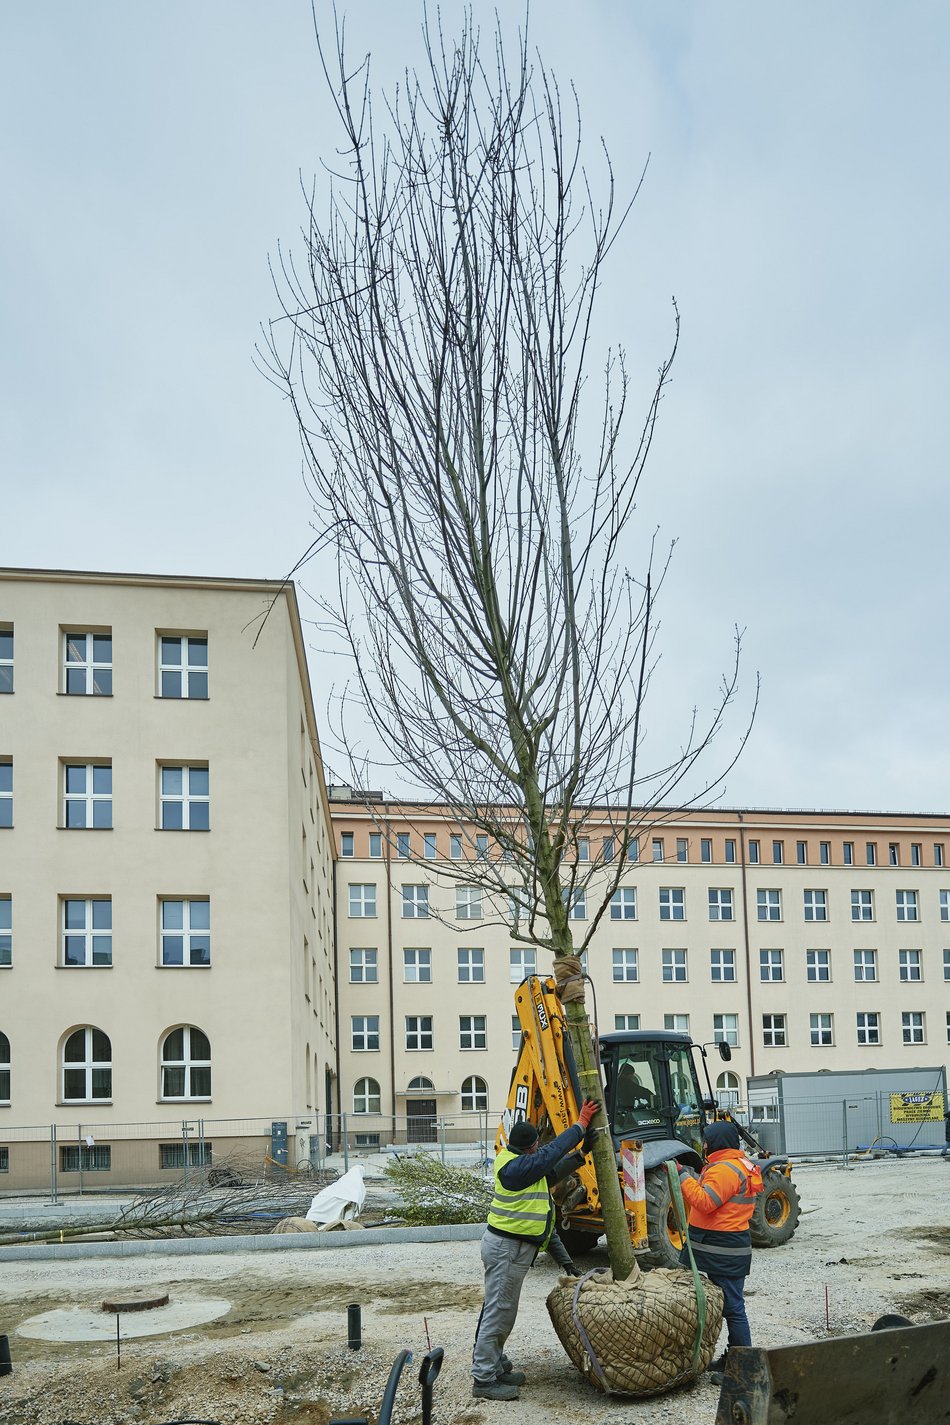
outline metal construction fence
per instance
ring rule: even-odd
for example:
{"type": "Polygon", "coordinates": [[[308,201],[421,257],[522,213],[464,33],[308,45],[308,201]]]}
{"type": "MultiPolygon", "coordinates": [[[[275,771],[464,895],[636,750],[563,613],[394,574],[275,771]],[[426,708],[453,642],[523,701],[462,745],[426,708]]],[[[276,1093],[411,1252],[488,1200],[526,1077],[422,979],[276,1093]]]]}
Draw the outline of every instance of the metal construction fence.
{"type": "Polygon", "coordinates": [[[808,1098],[784,1098],[767,1105],[754,1105],[749,1128],[764,1147],[777,1154],[796,1156],[841,1156],[844,1160],[874,1152],[896,1153],[943,1150],[945,1146],[943,1094],[878,1092],[808,1098]]]}
{"type": "Polygon", "coordinates": [[[369,1114],[313,1115],[220,1120],[198,1119],[159,1122],[50,1124],[0,1128],[0,1196],[41,1192],[54,1202],[63,1197],[94,1193],[120,1193],[195,1181],[198,1177],[236,1175],[247,1181],[304,1180],[327,1170],[346,1171],[352,1163],[374,1160],[381,1168],[392,1155],[425,1151],[447,1162],[468,1166],[483,1165],[493,1155],[496,1117],[482,1111],[449,1117],[369,1114]]]}

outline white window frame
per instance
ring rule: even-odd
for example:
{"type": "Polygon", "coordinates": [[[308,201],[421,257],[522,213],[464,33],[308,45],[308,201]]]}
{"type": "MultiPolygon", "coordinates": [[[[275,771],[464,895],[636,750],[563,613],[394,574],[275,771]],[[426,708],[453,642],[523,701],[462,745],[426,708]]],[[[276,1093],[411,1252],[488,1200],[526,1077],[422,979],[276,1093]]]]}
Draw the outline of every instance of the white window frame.
{"type": "Polygon", "coordinates": [[[831,981],[831,970],[830,949],[806,949],[806,982],[811,983],[827,983],[831,981]]]}
{"type": "Polygon", "coordinates": [[[13,760],[9,757],[0,757],[0,828],[8,829],[14,826],[14,803],[13,760]],[[9,767],[9,777],[5,774],[9,767]]]}
{"type": "Polygon", "coordinates": [[[827,922],[828,918],[827,891],[823,889],[810,888],[803,891],[804,905],[804,922],[827,922]]]}
{"type": "Polygon", "coordinates": [[[739,1047],[739,1014],[725,1013],[713,1013],[713,1038],[715,1043],[724,1042],[733,1047],[739,1047]]]}
{"type": "Polygon", "coordinates": [[[782,921],[782,892],[780,888],[756,888],[757,921],[764,923],[776,923],[782,921]]]}
{"type": "Polygon", "coordinates": [[[519,984],[526,978],[537,974],[537,952],[534,946],[514,946],[509,948],[509,977],[510,983],[519,984]]]}
{"type": "Polygon", "coordinates": [[[401,887],[401,918],[406,919],[429,919],[429,886],[425,883],[404,883],[401,887]]]}
{"type": "Polygon", "coordinates": [[[349,859],[355,857],[355,833],[351,831],[342,831],[340,834],[340,854],[341,858],[349,859]]]}
{"type": "Polygon", "coordinates": [[[113,825],[113,782],[111,761],[87,763],[72,762],[64,760],[62,764],[63,808],[62,828],[73,830],[111,830],[113,825]],[[75,774],[82,772],[82,789],[70,788],[70,783],[75,781],[75,774]],[[74,820],[79,808],[81,808],[81,820],[74,820]],[[107,781],[108,791],[102,788],[107,781]]]}
{"type": "Polygon", "coordinates": [[[407,1052],[428,1052],[433,1050],[433,1015],[411,1015],[405,1017],[405,1047],[407,1052]]]}
{"type": "Polygon", "coordinates": [[[710,949],[710,975],[712,983],[735,983],[737,978],[736,965],[736,953],[734,949],[710,949]]]}
{"type": "Polygon", "coordinates": [[[0,969],[11,967],[13,958],[13,900],[12,895],[4,894],[0,896],[0,969]]]}
{"type": "Polygon", "coordinates": [[[663,983],[686,983],[688,979],[688,953],[686,949],[661,949],[661,977],[663,983]]]}
{"type": "Polygon", "coordinates": [[[161,968],[182,969],[208,969],[211,964],[211,914],[209,897],[185,897],[163,896],[159,898],[159,964],[161,968]],[[182,961],[170,957],[172,943],[179,938],[182,943],[182,961]],[[181,906],[181,926],[174,924],[168,914],[174,906],[181,906]]]}
{"type": "Polygon", "coordinates": [[[396,834],[396,849],[397,859],[411,859],[411,833],[408,831],[398,831],[396,834]]]}
{"type": "Polygon", "coordinates": [[[638,1032],[640,1028],[641,1015],[637,1014],[615,1014],[614,1019],[614,1032],[638,1032]]]}
{"type": "Polygon", "coordinates": [[[457,982],[461,984],[483,984],[485,980],[485,952],[483,947],[467,947],[457,947],[457,982]]]}
{"type": "Polygon", "coordinates": [[[381,1088],[379,1082],[370,1076],[362,1076],[354,1082],[352,1097],[352,1111],[356,1116],[377,1115],[381,1114],[381,1088]]]}
{"type": "Polygon", "coordinates": [[[112,696],[113,687],[112,630],[63,630],[63,671],[62,692],[69,696],[112,696]],[[105,651],[95,645],[107,639],[109,645],[107,658],[99,656],[105,651]],[[76,657],[70,658],[71,652],[75,653],[76,657]]]}
{"type": "Polygon", "coordinates": [[[161,830],[210,831],[210,771],[207,763],[158,763],[159,818],[158,825],[161,830]],[[180,810],[181,825],[166,825],[166,807],[177,806],[180,810]],[[180,791],[166,790],[166,773],[180,773],[180,791]]]}
{"type": "Polygon", "coordinates": [[[637,887],[621,887],[613,892],[610,902],[610,917],[612,921],[635,921],[637,917],[637,887]]]}
{"type": "Polygon", "coordinates": [[[14,657],[15,653],[14,628],[10,623],[0,624],[0,695],[13,694],[15,685],[14,672],[14,657]]]}
{"type": "Polygon", "coordinates": [[[652,861],[655,863],[662,863],[665,859],[665,854],[664,839],[661,837],[652,838],[652,861]]]}
{"type": "Polygon", "coordinates": [[[944,981],[950,981],[950,949],[943,949],[943,975],[944,981]]]}
{"type": "Polygon", "coordinates": [[[945,923],[950,922],[950,890],[942,889],[939,892],[939,916],[941,923],[945,923]]]}
{"type": "Polygon", "coordinates": [[[623,983],[639,983],[639,963],[638,950],[634,948],[615,948],[611,950],[612,970],[612,982],[616,984],[623,983]]]}
{"type": "Polygon", "coordinates": [[[759,949],[759,975],[760,983],[780,983],[785,981],[784,967],[784,949],[774,947],[759,949]],[[777,968],[778,974],[773,973],[777,968]]]}
{"type": "Polygon", "coordinates": [[[196,1101],[210,1101],[212,1097],[211,1082],[212,1058],[210,1040],[205,1032],[196,1026],[183,1025],[169,1031],[162,1039],[160,1055],[160,1101],[169,1102],[196,1101]],[[168,1093],[166,1073],[182,1070],[183,1093],[168,1093]],[[168,1042],[175,1034],[182,1034],[182,1058],[170,1058],[168,1052],[168,1042]],[[207,1072],[207,1091],[203,1091],[205,1084],[199,1084],[200,1093],[193,1084],[192,1078],[196,1071],[207,1072]],[[200,1035],[207,1047],[207,1056],[202,1055],[204,1046],[200,1043],[192,1044],[192,1034],[200,1035]]]}
{"type": "Polygon", "coordinates": [[[664,1032],[689,1033],[689,1021],[690,1017],[688,1013],[664,1013],[664,1032]]]}
{"type": "Polygon", "coordinates": [[[462,1081],[460,1093],[460,1107],[462,1112],[474,1112],[487,1113],[489,1106],[488,1086],[486,1080],[477,1075],[469,1075],[462,1081]]]}
{"type": "Polygon", "coordinates": [[[348,883],[348,918],[377,918],[377,887],[375,883],[348,883]]]}
{"type": "Polygon", "coordinates": [[[369,833],[369,859],[382,859],[383,855],[383,840],[382,833],[375,831],[369,833]]]}
{"type": "Polygon", "coordinates": [[[463,859],[463,839],[461,833],[450,833],[450,859],[455,860],[459,860],[463,859]]]}
{"type": "Polygon", "coordinates": [[[901,1016],[902,1026],[902,1042],[909,1046],[916,1046],[926,1043],[926,1017],[924,1012],[904,1011],[901,1016]]]}
{"type": "Polygon", "coordinates": [[[459,1015],[459,1051],[483,1051],[487,1049],[487,1015],[459,1015]]]}
{"type": "Polygon", "coordinates": [[[0,1103],[7,1104],[11,1103],[11,1049],[8,1036],[0,1030],[0,1103]]]}
{"type": "Polygon", "coordinates": [[[921,983],[923,976],[922,953],[920,949],[900,949],[898,953],[899,973],[899,982],[904,983],[921,983]]]}
{"type": "Polygon", "coordinates": [[[685,887],[659,887],[659,917],[660,921],[679,922],[685,921],[685,887]]]}
{"type": "Polygon", "coordinates": [[[898,923],[916,923],[919,919],[919,905],[918,892],[914,890],[897,890],[895,894],[896,902],[896,915],[898,923]]]}
{"type": "Polygon", "coordinates": [[[522,1033],[520,1020],[517,1014],[513,1014],[511,1019],[512,1039],[512,1048],[515,1053],[520,1052],[522,1033]]]}
{"type": "Polygon", "coordinates": [[[874,921],[874,889],[851,889],[851,919],[853,923],[869,923],[874,921]]]}
{"type": "Polygon", "coordinates": [[[463,920],[479,920],[483,918],[482,897],[482,888],[477,886],[456,886],[456,907],[455,911],[456,919],[463,920]]]}
{"type": "Polygon", "coordinates": [[[113,962],[112,898],[105,896],[83,898],[63,895],[60,899],[61,944],[61,966],[69,968],[111,967],[113,962]],[[69,925],[70,907],[81,910],[81,920],[69,925]]]}
{"type": "Polygon", "coordinates": [[[587,916],[586,895],[586,888],[576,886],[572,892],[566,887],[561,890],[568,912],[568,920],[586,920],[587,916]]]}
{"type": "Polygon", "coordinates": [[[859,983],[874,983],[878,981],[878,961],[877,950],[872,948],[858,948],[853,951],[854,982],[859,983]],[[870,970],[870,975],[866,972],[870,970]]]}
{"type": "Polygon", "coordinates": [[[351,947],[349,951],[349,984],[378,984],[378,947],[351,947]]]}
{"type": "Polygon", "coordinates": [[[879,1046],[881,1042],[880,1012],[863,1011],[856,1013],[856,1037],[858,1046],[879,1046]]]}
{"type": "Polygon", "coordinates": [[[432,983],[432,953],[431,948],[412,947],[403,949],[403,982],[409,984],[427,984],[432,983]]]}
{"type": "Polygon", "coordinates": [[[437,859],[438,851],[437,834],[433,832],[426,832],[423,836],[423,851],[424,859],[429,860],[437,859]]]}
{"type": "Polygon", "coordinates": [[[788,1047],[787,1024],[787,1017],[785,1013],[762,1014],[762,1041],[764,1047],[775,1048],[784,1048],[788,1047]]]}
{"type": "Polygon", "coordinates": [[[810,1013],[809,1020],[810,1047],[819,1047],[823,1048],[834,1047],[834,1015],[830,1013],[810,1013]]]}
{"type": "Polygon", "coordinates": [[[175,700],[208,700],[210,692],[208,633],[188,635],[170,632],[158,632],[157,637],[157,684],[159,697],[175,700]],[[173,648],[166,649],[165,644],[179,643],[178,659],[166,658],[166,652],[173,653],[173,648]],[[165,691],[173,686],[173,680],[177,676],[179,680],[179,692],[165,691]],[[199,658],[203,644],[204,660],[199,658]]]}
{"type": "Polygon", "coordinates": [[[733,889],[724,887],[708,887],[708,914],[710,922],[730,922],[734,920],[734,912],[733,889]]]}
{"type": "Polygon", "coordinates": [[[380,1046],[380,1015],[351,1015],[351,1051],[359,1053],[368,1052],[379,1052],[380,1046]]]}
{"type": "Polygon", "coordinates": [[[63,1104],[112,1102],[113,1093],[113,1065],[111,1041],[108,1035],[94,1026],[86,1025],[73,1030],[63,1041],[60,1050],[60,1100],[63,1104]],[[66,1060],[66,1049],[78,1035],[83,1035],[83,1059],[66,1060]],[[67,1074],[82,1073],[84,1081],[82,1094],[67,1094],[67,1074]],[[100,1035],[108,1049],[108,1058],[95,1057],[95,1035],[100,1035]],[[97,1074],[108,1074],[106,1091],[95,1093],[95,1078],[97,1074]]]}

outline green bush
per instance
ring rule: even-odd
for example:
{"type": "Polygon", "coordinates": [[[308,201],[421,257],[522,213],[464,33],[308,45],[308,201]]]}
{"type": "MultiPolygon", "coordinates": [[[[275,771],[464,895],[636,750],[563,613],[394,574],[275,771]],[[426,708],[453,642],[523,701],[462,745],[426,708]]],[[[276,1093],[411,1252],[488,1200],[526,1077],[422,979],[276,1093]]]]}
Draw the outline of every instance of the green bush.
{"type": "Polygon", "coordinates": [[[448,1167],[433,1155],[418,1153],[394,1159],[386,1165],[386,1175],[402,1200],[401,1216],[409,1223],[415,1225],[434,1225],[484,1222],[493,1195],[493,1186],[485,1182],[482,1173],[462,1167],[448,1167]]]}

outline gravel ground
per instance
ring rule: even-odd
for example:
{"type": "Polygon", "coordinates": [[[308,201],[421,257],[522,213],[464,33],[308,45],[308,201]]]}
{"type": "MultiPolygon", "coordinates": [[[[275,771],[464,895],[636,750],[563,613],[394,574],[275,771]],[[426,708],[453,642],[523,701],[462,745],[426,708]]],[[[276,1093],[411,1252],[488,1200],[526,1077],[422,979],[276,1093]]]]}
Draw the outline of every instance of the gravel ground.
{"type": "MultiPolygon", "coordinates": [[[[488,1425],[504,1416],[518,1425],[548,1425],[553,1415],[574,1425],[620,1425],[635,1416],[638,1424],[713,1425],[719,1392],[705,1377],[693,1389],[638,1403],[600,1396],[578,1376],[552,1331],[543,1301],[558,1275],[546,1257],[529,1274],[508,1352],[530,1378],[516,1406],[472,1400],[468,1373],[473,1330],[482,1297],[477,1242],[349,1247],[336,1252],[247,1253],[42,1262],[0,1261],[0,1331],[9,1335],[15,1371],[0,1381],[0,1421],[5,1425],[156,1425],[167,1421],[200,1420],[232,1425],[324,1425],[335,1416],[365,1414],[375,1421],[392,1360],[405,1347],[420,1361],[429,1344],[445,1348],[445,1364],[434,1390],[433,1425],[488,1425]],[[53,1344],[21,1337],[15,1328],[31,1315],[65,1306],[92,1306],[117,1288],[166,1286],[174,1300],[225,1296],[233,1305],[226,1318],[186,1332],[123,1342],[121,1370],[112,1344],[53,1344]],[[356,1353],[346,1347],[346,1305],[355,1301],[362,1305],[364,1348],[356,1353]]],[[[879,1315],[897,1310],[918,1323],[950,1317],[950,1167],[940,1159],[868,1161],[848,1170],[828,1165],[800,1165],[795,1172],[803,1203],[802,1223],[793,1241],[781,1249],[755,1252],[748,1302],[754,1340],[764,1346],[800,1343],[868,1328],[879,1315]]],[[[405,1368],[393,1418],[401,1423],[419,1419],[420,1399],[415,1366],[405,1368]]],[[[584,1262],[588,1267],[607,1261],[601,1248],[584,1262]]]]}

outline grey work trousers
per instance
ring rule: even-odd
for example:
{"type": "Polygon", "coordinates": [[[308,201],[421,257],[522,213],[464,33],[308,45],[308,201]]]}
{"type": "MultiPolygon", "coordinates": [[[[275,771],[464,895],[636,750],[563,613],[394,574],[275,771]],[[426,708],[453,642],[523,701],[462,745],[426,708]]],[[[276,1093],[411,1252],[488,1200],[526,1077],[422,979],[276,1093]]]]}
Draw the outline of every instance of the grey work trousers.
{"type": "Polygon", "coordinates": [[[481,1240],[481,1256],[485,1273],[483,1305],[477,1328],[473,1357],[472,1374],[477,1382],[492,1382],[504,1373],[502,1358],[504,1346],[515,1323],[523,1281],[537,1254],[538,1248],[534,1243],[499,1236],[487,1230],[481,1240]]]}

